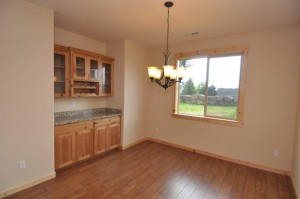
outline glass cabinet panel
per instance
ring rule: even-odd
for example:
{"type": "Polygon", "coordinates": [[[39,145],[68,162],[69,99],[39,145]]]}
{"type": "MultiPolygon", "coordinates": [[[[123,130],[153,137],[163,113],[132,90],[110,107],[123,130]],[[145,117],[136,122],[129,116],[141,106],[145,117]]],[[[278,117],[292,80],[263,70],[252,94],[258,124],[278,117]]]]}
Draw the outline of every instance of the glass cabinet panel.
{"type": "MultiPolygon", "coordinates": [[[[55,50],[54,57],[54,96],[57,97],[68,96],[68,70],[69,70],[67,65],[68,63],[68,54],[67,50],[65,51],[59,50],[55,50]]],[[[63,48],[61,47],[56,47],[59,48],[63,48]]]]}
{"type": "Polygon", "coordinates": [[[54,78],[55,82],[65,81],[65,56],[60,54],[54,54],[54,78]]]}
{"type": "Polygon", "coordinates": [[[90,79],[99,79],[98,71],[99,73],[99,66],[98,68],[99,61],[95,60],[90,60],[90,79]]]}
{"type": "Polygon", "coordinates": [[[83,78],[85,78],[85,74],[86,76],[85,71],[86,67],[85,58],[81,57],[76,57],[76,77],[83,78]]]}
{"type": "Polygon", "coordinates": [[[110,94],[112,91],[112,65],[107,63],[102,63],[102,93],[106,94],[110,94]]]}

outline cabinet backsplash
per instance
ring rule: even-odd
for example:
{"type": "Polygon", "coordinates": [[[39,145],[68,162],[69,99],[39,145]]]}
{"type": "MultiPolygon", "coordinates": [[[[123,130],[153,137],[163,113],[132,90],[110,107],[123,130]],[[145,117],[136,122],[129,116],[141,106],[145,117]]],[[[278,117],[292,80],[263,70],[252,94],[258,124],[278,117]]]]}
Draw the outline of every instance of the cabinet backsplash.
{"type": "Polygon", "coordinates": [[[107,107],[107,101],[109,98],[98,97],[86,98],[87,97],[83,98],[84,97],[76,98],[67,97],[65,98],[55,98],[54,101],[54,112],[69,111],[78,110],[89,109],[98,108],[107,107]]]}

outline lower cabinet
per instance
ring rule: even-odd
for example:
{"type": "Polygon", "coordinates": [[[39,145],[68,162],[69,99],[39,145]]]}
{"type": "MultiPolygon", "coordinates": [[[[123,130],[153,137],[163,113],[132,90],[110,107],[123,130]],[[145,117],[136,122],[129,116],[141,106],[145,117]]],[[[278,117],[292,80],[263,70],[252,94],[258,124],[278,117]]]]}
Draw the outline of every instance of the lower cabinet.
{"type": "Polygon", "coordinates": [[[59,168],[63,168],[61,167],[67,166],[74,163],[75,161],[75,133],[73,132],[69,132],[71,133],[66,133],[58,135],[55,136],[55,165],[56,169],[59,168]]]}
{"type": "Polygon", "coordinates": [[[92,147],[93,141],[93,129],[91,128],[83,130],[81,130],[77,131],[76,134],[75,140],[76,146],[75,144],[76,152],[76,161],[79,161],[92,157],[93,153],[92,147]]]}
{"type": "Polygon", "coordinates": [[[95,121],[94,140],[94,154],[98,154],[106,151],[120,146],[120,117],[116,117],[112,118],[108,118],[95,121]]]}
{"type": "Polygon", "coordinates": [[[114,117],[101,119],[93,121],[81,122],[70,124],[58,126],[55,127],[55,168],[59,169],[64,167],[89,158],[95,155],[105,152],[109,150],[120,146],[120,116],[114,117]]]}

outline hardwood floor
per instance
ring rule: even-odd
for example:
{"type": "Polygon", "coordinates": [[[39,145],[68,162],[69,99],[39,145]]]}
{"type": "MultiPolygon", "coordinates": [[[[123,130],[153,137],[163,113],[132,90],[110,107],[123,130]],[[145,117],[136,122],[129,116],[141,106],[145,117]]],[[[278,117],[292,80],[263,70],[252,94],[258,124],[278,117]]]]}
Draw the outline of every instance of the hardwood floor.
{"type": "Polygon", "coordinates": [[[289,177],[245,166],[190,152],[149,141],[146,141],[123,151],[117,150],[58,172],[56,178],[22,191],[13,195],[6,197],[7,199],[16,198],[24,199],[29,198],[49,198],[53,199],[68,198],[77,198],[88,199],[92,198],[127,199],[132,199],[136,198],[143,199],[183,199],[187,198],[194,199],[206,198],[219,199],[251,198],[268,199],[294,199],[291,183],[289,177]]]}

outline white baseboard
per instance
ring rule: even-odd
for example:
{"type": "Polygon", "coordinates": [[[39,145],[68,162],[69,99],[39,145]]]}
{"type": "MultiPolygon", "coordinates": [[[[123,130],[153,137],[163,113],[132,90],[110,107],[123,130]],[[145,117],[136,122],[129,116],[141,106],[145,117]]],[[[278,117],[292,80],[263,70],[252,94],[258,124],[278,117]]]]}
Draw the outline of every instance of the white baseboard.
{"type": "Polygon", "coordinates": [[[56,177],[56,173],[54,172],[40,178],[35,179],[31,181],[25,183],[15,187],[10,188],[6,190],[0,192],[0,198],[2,198],[13,194],[20,191],[36,185],[48,180],[49,180],[56,177]]]}
{"type": "Polygon", "coordinates": [[[121,149],[124,150],[129,148],[140,143],[145,141],[149,139],[145,138],[142,138],[144,139],[139,140],[125,146],[122,146],[121,149]]]}

